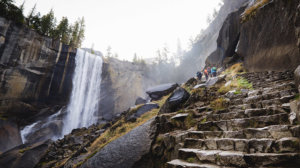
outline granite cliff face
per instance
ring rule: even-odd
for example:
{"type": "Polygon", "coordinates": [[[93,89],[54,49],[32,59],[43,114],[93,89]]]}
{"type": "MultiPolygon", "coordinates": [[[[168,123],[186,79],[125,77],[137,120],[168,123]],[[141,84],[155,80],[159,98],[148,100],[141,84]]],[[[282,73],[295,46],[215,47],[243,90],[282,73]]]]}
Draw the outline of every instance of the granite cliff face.
{"type": "Polygon", "coordinates": [[[273,0],[258,10],[256,12],[255,16],[251,18],[246,22],[242,24],[238,48],[237,52],[244,60],[246,68],[252,71],[275,70],[277,71],[290,69],[291,70],[295,69],[298,65],[300,60],[299,53],[299,49],[297,45],[297,40],[295,22],[297,18],[297,7],[299,4],[299,0],[289,0],[285,1],[279,0],[273,0]]]}
{"type": "MultiPolygon", "coordinates": [[[[62,107],[68,104],[70,95],[72,88],[72,80],[75,64],[76,49],[70,47],[48,37],[42,36],[32,30],[25,27],[17,27],[14,23],[3,18],[0,18],[0,124],[1,128],[0,135],[0,153],[22,143],[19,131],[26,125],[39,121],[43,121],[55,113],[62,107]]],[[[105,60],[102,73],[100,110],[99,115],[99,120],[110,120],[134,104],[135,99],[140,96],[144,96],[144,90],[149,86],[154,85],[144,72],[144,67],[127,62],[125,62],[110,58],[105,60]]],[[[63,124],[56,124],[53,129],[45,129],[48,131],[40,131],[50,134],[63,124]]],[[[64,115],[60,115],[60,121],[64,115]]],[[[58,120],[57,123],[62,123],[58,120]]]]}
{"type": "Polygon", "coordinates": [[[74,68],[74,59],[76,50],[51,39],[40,35],[34,31],[24,27],[18,27],[12,22],[8,21],[0,17],[0,73],[1,77],[0,82],[0,107],[1,123],[2,127],[0,132],[6,136],[1,136],[0,143],[0,151],[3,151],[22,143],[19,133],[19,128],[27,124],[27,120],[38,114],[40,109],[55,105],[63,106],[68,100],[71,89],[72,81],[72,75],[74,68]],[[9,130],[6,123],[10,123],[9,130]]]}
{"type": "Polygon", "coordinates": [[[230,14],[224,23],[218,37],[218,48],[207,58],[206,63],[207,65],[224,66],[234,59],[238,59],[244,62],[245,68],[251,71],[260,71],[271,70],[275,71],[294,70],[298,65],[300,60],[299,53],[299,18],[298,20],[299,12],[299,1],[292,1],[272,0],[260,7],[257,7],[254,11],[248,10],[256,3],[250,3],[245,11],[245,7],[240,8],[239,10],[230,14]],[[241,17],[244,12],[249,16],[246,20],[242,21],[241,17]]]}
{"type": "Polygon", "coordinates": [[[186,81],[193,75],[198,71],[205,66],[205,61],[209,55],[215,51],[215,50],[220,47],[217,45],[217,40],[219,36],[219,33],[222,27],[225,20],[229,14],[237,10],[246,3],[249,1],[247,0],[237,0],[239,1],[233,0],[224,0],[224,4],[221,8],[218,15],[217,16],[214,20],[208,27],[201,35],[199,38],[199,40],[195,42],[190,51],[184,56],[184,60],[183,61],[181,66],[180,64],[180,72],[183,74],[180,74],[182,81],[186,81]]]}

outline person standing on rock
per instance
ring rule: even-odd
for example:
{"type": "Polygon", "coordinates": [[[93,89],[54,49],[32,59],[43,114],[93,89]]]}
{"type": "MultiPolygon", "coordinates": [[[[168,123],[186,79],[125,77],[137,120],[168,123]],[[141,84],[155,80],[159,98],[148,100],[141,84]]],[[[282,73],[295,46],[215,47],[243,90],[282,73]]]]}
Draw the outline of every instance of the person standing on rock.
{"type": "Polygon", "coordinates": [[[209,74],[207,69],[204,69],[204,74],[207,82],[209,74]]]}
{"type": "Polygon", "coordinates": [[[211,68],[209,67],[207,68],[208,76],[211,77],[211,68]]]}
{"type": "Polygon", "coordinates": [[[199,71],[197,73],[197,77],[201,82],[202,76],[203,74],[199,71]]]}
{"type": "Polygon", "coordinates": [[[212,76],[215,77],[217,76],[217,68],[216,67],[212,67],[211,70],[212,76]]]}

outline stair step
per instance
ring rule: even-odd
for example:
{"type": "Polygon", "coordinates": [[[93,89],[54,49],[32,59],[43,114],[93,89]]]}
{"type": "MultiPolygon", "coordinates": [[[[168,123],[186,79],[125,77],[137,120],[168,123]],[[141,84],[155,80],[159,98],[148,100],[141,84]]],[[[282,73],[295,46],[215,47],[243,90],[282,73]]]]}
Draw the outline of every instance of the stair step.
{"type": "Polygon", "coordinates": [[[206,112],[200,115],[198,115],[200,119],[200,121],[218,121],[222,120],[239,119],[252,117],[261,116],[267,116],[277,114],[284,113],[286,112],[282,109],[277,108],[273,107],[275,108],[256,108],[252,109],[240,110],[234,112],[230,112],[226,113],[216,114],[212,112],[206,112]]]}
{"type": "Polygon", "coordinates": [[[241,130],[245,128],[260,128],[272,125],[284,125],[289,124],[288,115],[289,114],[283,113],[281,114],[272,115],[266,116],[254,117],[239,119],[224,120],[218,121],[212,121],[201,123],[198,124],[198,130],[201,131],[234,131],[241,130]]]}
{"type": "Polygon", "coordinates": [[[295,133],[297,133],[296,127],[291,128],[291,126],[287,125],[273,125],[275,126],[271,126],[260,128],[247,128],[237,131],[189,131],[188,136],[190,138],[200,139],[219,138],[241,138],[241,139],[245,138],[249,139],[254,138],[267,138],[280,139],[286,137],[288,137],[299,136],[295,133]]]}
{"type": "Polygon", "coordinates": [[[299,142],[299,138],[291,137],[287,137],[289,138],[284,138],[277,140],[268,138],[258,139],[248,139],[230,138],[226,138],[206,139],[202,139],[186,138],[184,143],[184,147],[187,148],[192,148],[204,150],[212,150],[237,151],[249,153],[277,153],[298,152],[299,150],[300,143],[299,142]]]}
{"type": "Polygon", "coordinates": [[[269,166],[277,166],[284,165],[295,166],[300,164],[300,153],[257,153],[249,154],[242,152],[232,151],[210,150],[204,150],[184,148],[180,148],[179,151],[179,158],[185,160],[189,158],[198,158],[197,162],[206,163],[216,164],[220,166],[224,166],[247,167],[253,167],[260,166],[258,167],[269,166]]]}
{"type": "Polygon", "coordinates": [[[168,164],[168,168],[221,168],[221,167],[216,165],[210,164],[206,164],[190,163],[182,160],[176,159],[174,160],[173,160],[167,163],[168,164]]]}

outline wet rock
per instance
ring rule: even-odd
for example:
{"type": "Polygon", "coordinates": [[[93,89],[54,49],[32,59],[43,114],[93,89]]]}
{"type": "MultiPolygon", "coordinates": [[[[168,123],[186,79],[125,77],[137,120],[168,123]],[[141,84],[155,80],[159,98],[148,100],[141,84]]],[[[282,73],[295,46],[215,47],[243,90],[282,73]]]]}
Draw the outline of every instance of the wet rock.
{"type": "Polygon", "coordinates": [[[140,97],[138,97],[135,102],[135,105],[145,104],[146,102],[146,100],[140,97]]]}
{"type": "Polygon", "coordinates": [[[180,87],[179,89],[178,87],[166,101],[165,103],[160,110],[160,114],[164,113],[168,113],[175,112],[182,107],[185,102],[189,99],[190,95],[186,90],[180,87]]]}
{"type": "Polygon", "coordinates": [[[127,134],[116,140],[110,143],[103,148],[81,166],[81,168],[97,168],[101,167],[106,168],[116,168],[133,167],[134,164],[141,160],[142,156],[143,156],[149,153],[151,149],[151,144],[153,140],[153,133],[155,132],[156,128],[153,122],[155,120],[151,120],[146,123],[134,129],[127,134]]]}
{"type": "Polygon", "coordinates": [[[224,82],[225,83],[226,82],[225,78],[227,77],[225,76],[217,76],[219,77],[208,78],[210,79],[206,82],[206,86],[209,87],[214,85],[223,83],[224,82]]]}
{"type": "Polygon", "coordinates": [[[46,155],[47,150],[51,143],[51,141],[44,141],[46,142],[41,142],[29,145],[21,145],[6,152],[0,155],[0,167],[7,168],[5,167],[14,168],[32,168],[36,166],[36,165],[44,155],[45,153],[46,155]]]}
{"type": "Polygon", "coordinates": [[[174,83],[170,83],[166,84],[160,85],[147,89],[146,93],[149,95],[152,100],[158,100],[164,96],[165,96],[174,91],[178,86],[178,84],[174,83]]]}
{"type": "Polygon", "coordinates": [[[206,84],[201,84],[194,86],[194,88],[192,89],[204,88],[206,87],[206,84]]]}
{"type": "Polygon", "coordinates": [[[176,120],[181,120],[182,121],[190,114],[186,113],[182,113],[184,114],[178,114],[170,118],[176,120]]]}
{"type": "Polygon", "coordinates": [[[12,148],[21,144],[22,144],[22,140],[20,135],[18,127],[15,123],[5,120],[0,119],[0,152],[4,152],[12,148]]]}

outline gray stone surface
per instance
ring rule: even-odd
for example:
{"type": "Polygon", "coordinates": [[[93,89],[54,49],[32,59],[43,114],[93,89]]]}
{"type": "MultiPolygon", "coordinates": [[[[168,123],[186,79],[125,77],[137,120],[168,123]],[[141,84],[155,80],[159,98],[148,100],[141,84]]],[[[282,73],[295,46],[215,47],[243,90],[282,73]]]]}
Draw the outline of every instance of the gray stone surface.
{"type": "Polygon", "coordinates": [[[132,131],[107,145],[86,162],[80,168],[129,168],[131,167],[150,151],[151,144],[153,139],[153,134],[156,128],[153,124],[153,118],[146,123],[132,130],[132,131]]]}
{"type": "Polygon", "coordinates": [[[294,77],[296,86],[298,89],[300,82],[300,66],[298,66],[294,72],[294,77]]]}
{"type": "Polygon", "coordinates": [[[169,94],[175,90],[178,86],[178,84],[174,83],[167,83],[169,84],[164,84],[153,87],[146,90],[146,93],[152,98],[150,99],[157,100],[169,94]]]}
{"type": "Polygon", "coordinates": [[[33,144],[27,145],[21,145],[11,150],[0,155],[0,168],[32,168],[36,166],[36,165],[44,155],[46,153],[51,141],[44,141],[46,142],[41,142],[33,144]]]}
{"type": "Polygon", "coordinates": [[[170,97],[169,97],[161,108],[159,112],[160,114],[164,113],[168,113],[175,112],[182,107],[185,102],[189,99],[190,95],[184,88],[179,87],[174,91],[170,97]]]}
{"type": "MultiPolygon", "coordinates": [[[[246,7],[245,5],[244,7],[242,7],[238,10],[228,15],[225,21],[224,22],[219,34],[217,41],[217,48],[206,60],[206,65],[213,66],[220,66],[223,62],[224,59],[228,57],[233,57],[235,54],[236,47],[238,43],[239,39],[240,31],[241,24],[240,19],[241,14],[243,13],[246,7]]],[[[227,63],[229,63],[235,60],[232,60],[227,63]]]]}

